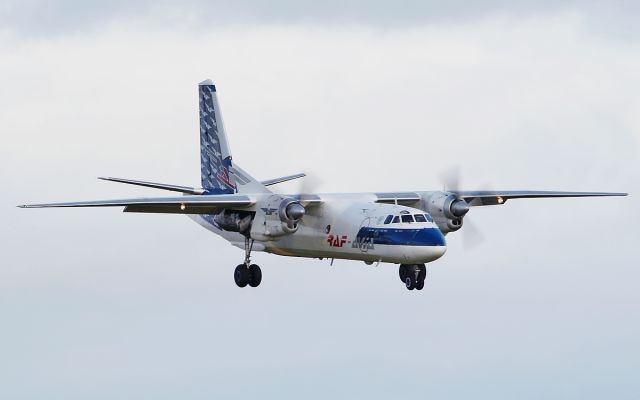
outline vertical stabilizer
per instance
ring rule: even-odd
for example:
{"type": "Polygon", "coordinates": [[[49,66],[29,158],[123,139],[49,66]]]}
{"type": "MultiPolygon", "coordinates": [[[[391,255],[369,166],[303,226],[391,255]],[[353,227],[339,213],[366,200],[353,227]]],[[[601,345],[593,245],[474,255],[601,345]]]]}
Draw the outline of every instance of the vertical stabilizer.
{"type": "Polygon", "coordinates": [[[232,166],[232,159],[222,118],[215,85],[211,80],[205,80],[199,84],[200,141],[201,159],[201,179],[202,187],[207,193],[218,194],[237,192],[235,178],[231,172],[232,166]]]}

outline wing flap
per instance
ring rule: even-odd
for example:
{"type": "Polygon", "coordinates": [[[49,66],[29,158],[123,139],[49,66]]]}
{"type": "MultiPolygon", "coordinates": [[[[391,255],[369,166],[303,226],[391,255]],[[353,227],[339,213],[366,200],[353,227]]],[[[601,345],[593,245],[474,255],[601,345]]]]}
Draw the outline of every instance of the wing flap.
{"type": "Polygon", "coordinates": [[[387,193],[375,193],[376,199],[375,201],[379,203],[396,204],[410,206],[422,200],[420,194],[413,192],[389,192],[387,193]]]}
{"type": "Polygon", "coordinates": [[[182,214],[217,214],[225,207],[220,207],[208,205],[176,205],[162,205],[152,204],[150,205],[129,205],[124,207],[123,212],[130,213],[159,213],[182,214]]]}
{"type": "Polygon", "coordinates": [[[111,207],[124,206],[126,212],[165,213],[190,214],[208,214],[215,213],[224,208],[234,209],[237,208],[241,209],[249,207],[255,204],[256,201],[244,195],[204,195],[200,196],[192,196],[149,198],[120,199],[77,202],[53,203],[22,205],[17,207],[26,208],[46,208],[69,207],[111,207]]]}

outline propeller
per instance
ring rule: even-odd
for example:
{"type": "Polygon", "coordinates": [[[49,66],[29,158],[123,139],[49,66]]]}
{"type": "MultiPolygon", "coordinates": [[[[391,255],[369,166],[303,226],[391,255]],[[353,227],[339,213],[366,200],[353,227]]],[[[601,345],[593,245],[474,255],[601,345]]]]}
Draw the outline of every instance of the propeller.
{"type": "Polygon", "coordinates": [[[289,199],[284,209],[284,216],[294,224],[302,220],[306,213],[305,202],[306,199],[312,199],[314,189],[319,186],[320,180],[313,176],[307,174],[298,182],[298,188],[295,193],[284,195],[289,199]]]}
{"type": "Polygon", "coordinates": [[[304,203],[305,199],[312,199],[314,195],[315,190],[320,186],[321,182],[319,178],[312,174],[305,174],[305,176],[299,180],[296,191],[292,194],[287,195],[287,197],[297,200],[299,202],[304,203]]]}
{"type": "Polygon", "coordinates": [[[463,219],[463,225],[461,229],[462,233],[462,239],[463,245],[466,249],[470,249],[479,245],[484,241],[484,236],[476,224],[474,224],[467,214],[470,209],[469,204],[463,199],[458,197],[458,192],[460,191],[461,173],[459,167],[453,167],[444,171],[440,174],[440,178],[443,183],[444,191],[449,192],[459,198],[451,206],[451,210],[453,214],[463,219]]]}

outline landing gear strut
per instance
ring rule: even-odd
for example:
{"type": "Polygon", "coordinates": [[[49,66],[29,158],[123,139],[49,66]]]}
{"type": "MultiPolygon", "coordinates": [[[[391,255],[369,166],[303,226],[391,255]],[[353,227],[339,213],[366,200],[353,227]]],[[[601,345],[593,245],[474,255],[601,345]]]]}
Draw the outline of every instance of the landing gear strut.
{"type": "Polygon", "coordinates": [[[252,287],[257,287],[261,283],[262,275],[260,267],[258,265],[250,263],[250,255],[252,250],[254,239],[245,238],[245,259],[243,264],[239,264],[235,269],[234,276],[235,283],[240,287],[244,287],[248,285],[252,287]]]}
{"type": "Polygon", "coordinates": [[[404,283],[408,290],[422,290],[424,286],[426,275],[426,266],[423,264],[401,264],[399,268],[399,274],[400,280],[404,283]]]}

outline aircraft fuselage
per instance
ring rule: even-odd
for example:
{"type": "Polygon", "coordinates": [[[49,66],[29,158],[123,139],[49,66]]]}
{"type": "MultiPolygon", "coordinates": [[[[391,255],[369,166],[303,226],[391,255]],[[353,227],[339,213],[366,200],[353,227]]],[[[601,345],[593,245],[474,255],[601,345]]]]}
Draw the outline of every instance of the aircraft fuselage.
{"type": "MultiPolygon", "coordinates": [[[[392,204],[381,204],[366,201],[367,194],[336,195],[322,195],[322,204],[316,207],[309,207],[304,219],[300,222],[295,234],[287,235],[271,240],[256,242],[253,249],[279,255],[314,258],[326,258],[359,260],[367,262],[381,262],[415,264],[431,262],[441,257],[446,251],[446,244],[444,236],[429,214],[420,209],[392,204]]],[[[218,234],[238,247],[244,248],[244,237],[238,233],[223,231],[208,215],[194,215],[190,217],[206,228],[218,234]]],[[[258,215],[252,223],[259,225],[251,230],[259,229],[262,222],[258,215]]]]}

